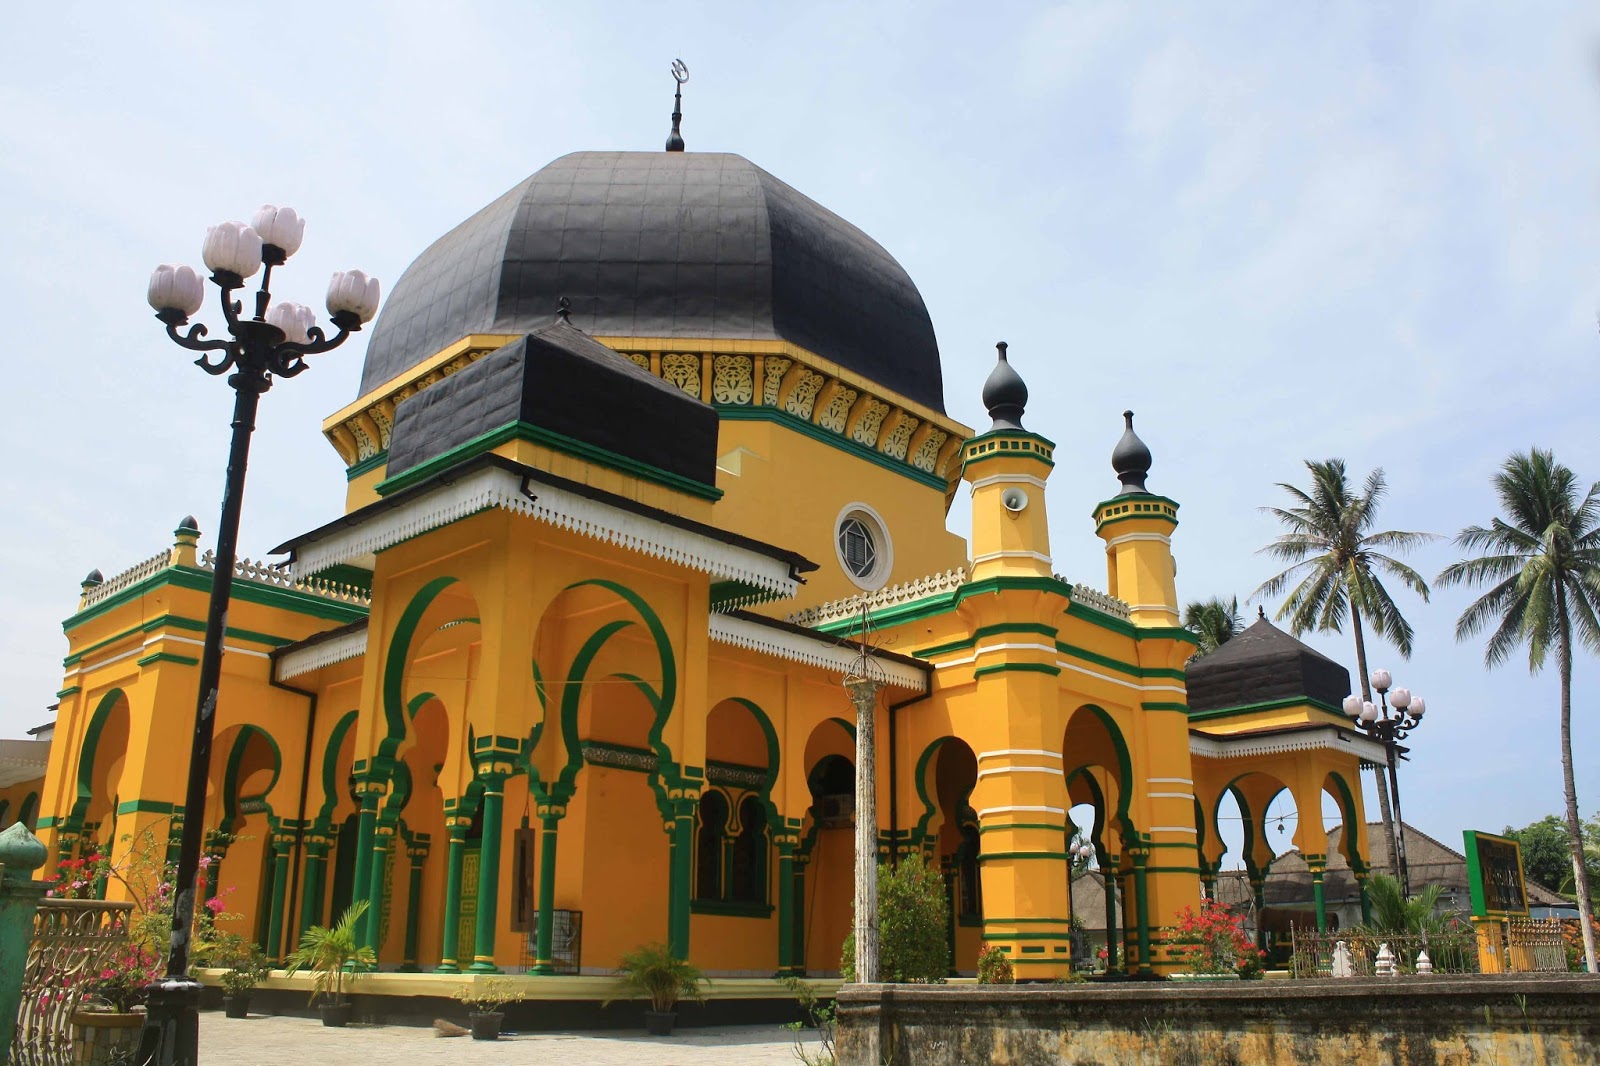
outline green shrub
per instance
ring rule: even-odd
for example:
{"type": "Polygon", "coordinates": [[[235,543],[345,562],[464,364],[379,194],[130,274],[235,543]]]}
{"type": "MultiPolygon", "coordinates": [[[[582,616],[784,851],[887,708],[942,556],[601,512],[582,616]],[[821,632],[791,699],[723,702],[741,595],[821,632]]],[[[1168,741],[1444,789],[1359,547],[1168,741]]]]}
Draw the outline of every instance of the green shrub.
{"type": "MultiPolygon", "coordinates": [[[[879,980],[890,983],[942,983],[950,969],[946,891],[938,871],[928,866],[921,853],[903,857],[897,865],[879,864],[878,869],[879,980]]],[[[840,972],[846,982],[855,982],[854,933],[845,939],[840,972]]]]}
{"type": "Polygon", "coordinates": [[[979,984],[1015,984],[1014,969],[1006,952],[1000,946],[985,943],[979,953],[977,961],[977,976],[979,984]]]}

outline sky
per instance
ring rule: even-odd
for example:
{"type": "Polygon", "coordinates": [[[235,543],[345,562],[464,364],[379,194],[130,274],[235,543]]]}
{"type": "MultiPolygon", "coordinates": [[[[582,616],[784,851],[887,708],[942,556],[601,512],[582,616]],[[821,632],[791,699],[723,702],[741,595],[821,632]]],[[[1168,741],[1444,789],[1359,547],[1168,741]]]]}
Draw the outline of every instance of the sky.
{"type": "MultiPolygon", "coordinates": [[[[672,57],[689,64],[683,132],[690,149],[738,152],[868,231],[919,284],[939,337],[947,411],[968,425],[984,425],[979,393],[1000,339],[1031,390],[1026,423],[1058,444],[1048,493],[1056,571],[1103,588],[1105,562],[1088,512],[1116,488],[1108,463],[1127,407],[1155,457],[1149,487],[1183,505],[1174,541],[1181,598],[1250,594],[1275,568],[1256,551],[1279,531],[1259,508],[1285,500],[1277,482],[1307,483],[1304,460],[1342,457],[1358,475],[1382,466],[1391,485],[1380,525],[1449,535],[1496,514],[1488,478],[1511,451],[1547,446],[1586,483],[1600,478],[1595,422],[1600,284],[1600,18],[1584,4],[1007,4],[277,3],[271,6],[30,4],[8,12],[0,80],[0,295],[8,341],[0,487],[10,542],[0,579],[0,736],[47,722],[81,578],[93,567],[113,574],[165,548],[183,514],[215,530],[231,394],[167,341],[143,300],[149,270],[159,262],[198,262],[205,227],[272,201],[308,218],[305,246],[275,277],[275,295],[318,306],[330,272],[357,266],[391,283],[431,241],[553,158],[573,150],[658,150],[669,128],[672,57]]],[[[1429,702],[1401,780],[1407,821],[1459,848],[1461,830],[1521,825],[1561,808],[1555,670],[1531,677],[1524,658],[1486,673],[1480,644],[1453,639],[1466,591],[1419,598],[1395,592],[1418,634],[1410,661],[1375,639],[1368,656],[1429,702]]],[[[242,551],[251,557],[342,512],[343,465],[318,430],[322,418],[355,398],[364,337],[264,396],[245,502],[242,551]]],[[[1600,670],[1587,653],[1574,668],[1574,751],[1583,811],[1600,812],[1600,670]]],[[[1458,556],[1447,538],[1408,558],[1429,579],[1458,556]]],[[[1355,669],[1349,634],[1311,636],[1310,643],[1355,669]]],[[[964,535],[969,517],[958,497],[950,527],[964,535]]]]}

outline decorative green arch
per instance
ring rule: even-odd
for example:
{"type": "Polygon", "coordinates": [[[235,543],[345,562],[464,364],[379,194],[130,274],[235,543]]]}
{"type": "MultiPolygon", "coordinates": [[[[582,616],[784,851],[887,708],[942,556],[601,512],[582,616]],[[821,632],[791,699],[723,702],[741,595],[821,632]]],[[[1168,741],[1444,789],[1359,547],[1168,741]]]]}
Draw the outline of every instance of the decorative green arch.
{"type": "Polygon", "coordinates": [[[1092,765],[1086,764],[1074,769],[1065,775],[1064,784],[1067,791],[1069,808],[1068,822],[1070,826],[1071,787],[1075,780],[1081,779],[1090,792],[1090,802],[1094,809],[1094,823],[1089,829],[1089,840],[1095,848],[1098,859],[1105,865],[1108,861],[1108,855],[1105,844],[1104,833],[1108,812],[1104,792],[1098,781],[1090,771],[1092,765]]]}
{"type": "MultiPolygon", "coordinates": [[[[1094,704],[1083,704],[1073,714],[1089,711],[1098,719],[1104,728],[1117,758],[1118,784],[1118,802],[1115,814],[1119,830],[1125,845],[1137,841],[1138,837],[1128,813],[1132,793],[1135,782],[1130,751],[1120,729],[1109,712],[1094,704]]],[[[1097,805],[1097,813],[1105,808],[1103,797],[1097,805]]],[[[1070,731],[1071,719],[1070,715],[1067,726],[1070,731]]],[[[1063,750],[1065,747],[1065,730],[1063,736],[1063,750]]]]}
{"type": "MultiPolygon", "coordinates": [[[[235,832],[239,818],[238,805],[241,800],[260,799],[264,802],[278,781],[282,767],[281,749],[273,736],[263,727],[253,724],[247,724],[241,727],[230,750],[225,767],[222,785],[223,809],[221,824],[224,832],[235,832]],[[265,789],[253,796],[240,796],[239,791],[239,769],[253,735],[261,736],[269,746],[273,757],[272,775],[265,789]]],[[[272,814],[271,805],[267,804],[269,818],[272,814]]]]}
{"type": "MultiPolygon", "coordinates": [[[[610,676],[634,684],[655,711],[648,742],[658,761],[658,768],[652,785],[664,817],[671,817],[664,782],[678,788],[685,787],[669,746],[664,741],[662,733],[676,703],[677,667],[665,627],[649,604],[637,593],[622,584],[605,579],[589,579],[569,585],[563,592],[586,587],[597,587],[613,593],[630,606],[644,624],[657,650],[661,681],[659,690],[636,675],[617,673],[610,676]]],[[[577,776],[583,765],[582,749],[577,736],[579,711],[587,672],[611,637],[635,624],[632,620],[618,620],[604,624],[585,641],[574,658],[562,690],[559,719],[566,762],[550,790],[557,802],[564,802],[574,794],[577,776]]]]}
{"type": "Polygon", "coordinates": [[[1334,797],[1340,809],[1343,821],[1342,842],[1342,851],[1353,872],[1360,873],[1367,872],[1369,865],[1367,859],[1355,851],[1356,806],[1352,789],[1339,771],[1329,771],[1327,776],[1334,788],[1334,797]]]}
{"type": "Polygon", "coordinates": [[[38,811],[40,801],[38,792],[34,791],[27,794],[20,807],[18,815],[18,822],[25,825],[31,831],[35,831],[37,827],[38,811]]]}
{"type": "Polygon", "coordinates": [[[1234,786],[1248,773],[1235,778],[1220,790],[1212,811],[1212,822],[1220,826],[1220,811],[1223,801],[1228,795],[1232,795],[1240,812],[1243,836],[1242,848],[1243,852],[1242,858],[1248,870],[1255,871],[1253,854],[1256,835],[1258,828],[1245,794],[1234,786]]]}
{"type": "MultiPolygon", "coordinates": [[[[937,811],[937,797],[928,795],[928,770],[935,756],[947,743],[954,741],[970,748],[965,741],[952,735],[946,735],[931,742],[918,757],[914,772],[915,787],[923,809],[907,842],[909,849],[926,849],[932,842],[928,827],[937,811]]],[[[971,789],[959,800],[963,805],[971,793],[971,789]]],[[[959,818],[959,809],[954,815],[959,818]]]]}
{"type": "Polygon", "coordinates": [[[409,719],[403,693],[404,673],[416,632],[427,609],[444,589],[457,582],[457,578],[447,576],[432,579],[414,595],[404,610],[393,632],[385,660],[381,696],[386,728],[384,737],[380,740],[378,756],[391,760],[403,740],[409,719]]]}
{"type": "Polygon", "coordinates": [[[339,797],[338,758],[345,736],[357,721],[358,712],[352,709],[340,717],[330,733],[324,752],[322,768],[322,779],[324,798],[316,820],[318,825],[331,826],[331,818],[339,797]]]}
{"type": "Polygon", "coordinates": [[[725,702],[735,703],[743,707],[752,714],[762,732],[767,750],[767,767],[760,792],[765,797],[770,798],[770,794],[779,777],[781,757],[781,747],[778,735],[766,712],[752,700],[742,697],[730,697],[725,702]]]}
{"type": "MultiPolygon", "coordinates": [[[[1253,853],[1257,831],[1263,840],[1268,840],[1264,820],[1273,802],[1284,792],[1289,792],[1293,800],[1293,792],[1275,775],[1258,770],[1252,770],[1241,773],[1227,783],[1219,793],[1217,808],[1219,812],[1223,796],[1232,793],[1237,801],[1245,827],[1244,844],[1246,868],[1255,871],[1253,853]],[[1268,795],[1258,817],[1252,813],[1242,791],[1236,787],[1240,781],[1252,776],[1260,776],[1277,784],[1278,788],[1268,795]]],[[[1277,857],[1274,853],[1257,873],[1264,878],[1277,857]]],[[[1296,818],[1301,816],[1296,803],[1296,818]]]]}
{"type": "MultiPolygon", "coordinates": [[[[67,820],[68,828],[74,831],[80,828],[93,794],[92,779],[100,742],[107,722],[113,710],[127,698],[121,689],[113,688],[103,695],[91,715],[79,756],[75,799],[67,820]]],[[[24,821],[19,811],[19,821],[24,821]]]]}

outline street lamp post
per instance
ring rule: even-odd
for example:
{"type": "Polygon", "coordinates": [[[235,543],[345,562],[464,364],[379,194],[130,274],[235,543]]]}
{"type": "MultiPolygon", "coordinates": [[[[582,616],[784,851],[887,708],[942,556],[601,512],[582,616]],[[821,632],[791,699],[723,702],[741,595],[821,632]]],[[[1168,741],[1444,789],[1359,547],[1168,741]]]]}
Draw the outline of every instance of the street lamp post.
{"type": "Polygon", "coordinates": [[[1397,874],[1403,896],[1409,894],[1409,879],[1397,768],[1398,759],[1410,750],[1399,743],[1421,724],[1426,702],[1403,687],[1391,688],[1393,678],[1388,670],[1378,669],[1372,672],[1369,679],[1380,700],[1378,705],[1354,695],[1346,696],[1342,707],[1355,724],[1384,745],[1393,810],[1397,874]]]}
{"type": "Polygon", "coordinates": [[[273,305],[269,288],[273,267],[282,265],[301,245],[305,222],[291,209],[264,205],[249,224],[231,221],[210,228],[201,255],[218,290],[229,339],[209,339],[203,323],[179,332],[203,304],[204,286],[201,276],[189,266],[161,265],[151,275],[147,298],[175,344],[201,354],[194,362],[212,376],[226,374],[235,396],[232,430],[199,678],[199,689],[186,790],[166,975],[149,985],[147,1021],[141,1044],[140,1061],[165,1066],[195,1066],[198,1061],[198,1006],[200,986],[189,974],[191,930],[204,830],[204,811],[227,616],[249,448],[259,399],[276,378],[291,378],[306,369],[305,358],[335,349],[375,315],[379,297],[379,282],[359,271],[336,272],[327,291],[327,307],[338,333],[326,338],[309,307],[285,301],[273,305]],[[262,275],[251,318],[241,317],[244,305],[233,296],[259,269],[262,275]]]}

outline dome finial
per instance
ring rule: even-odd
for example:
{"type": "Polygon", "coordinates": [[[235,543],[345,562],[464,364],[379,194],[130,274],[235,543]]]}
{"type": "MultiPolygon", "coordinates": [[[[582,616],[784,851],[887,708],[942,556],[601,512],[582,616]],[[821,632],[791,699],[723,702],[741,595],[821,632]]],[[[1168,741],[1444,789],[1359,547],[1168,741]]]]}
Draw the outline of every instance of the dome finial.
{"type": "Polygon", "coordinates": [[[680,131],[681,117],[681,87],[689,78],[688,69],[681,59],[675,59],[671,65],[671,72],[676,84],[674,108],[672,115],[672,127],[665,147],[668,152],[685,152],[685,144],[680,131]]]}
{"type": "Polygon", "coordinates": [[[983,386],[982,399],[992,419],[991,431],[1006,430],[1019,431],[1024,428],[1021,422],[1028,396],[1028,390],[1022,378],[1010,365],[1008,359],[1008,344],[1003,341],[996,343],[998,360],[983,386]]]}
{"type": "Polygon", "coordinates": [[[1133,428],[1133,411],[1127,409],[1123,414],[1125,421],[1125,431],[1112,452],[1112,468],[1121,481],[1121,494],[1147,493],[1146,480],[1152,461],[1151,453],[1143,441],[1138,437],[1133,428]]]}
{"type": "Polygon", "coordinates": [[[563,295],[558,300],[556,315],[558,321],[563,324],[570,325],[570,314],[571,302],[569,298],[563,295]]]}

